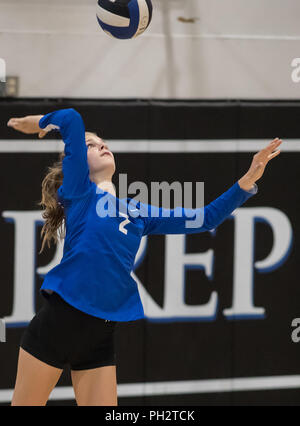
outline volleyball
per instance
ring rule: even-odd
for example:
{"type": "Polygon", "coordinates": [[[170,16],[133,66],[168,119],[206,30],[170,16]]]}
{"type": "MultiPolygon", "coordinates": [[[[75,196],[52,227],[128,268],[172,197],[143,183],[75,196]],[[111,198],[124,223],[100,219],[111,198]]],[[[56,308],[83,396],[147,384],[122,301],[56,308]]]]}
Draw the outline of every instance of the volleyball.
{"type": "Polygon", "coordinates": [[[152,18],[152,11],[153,9],[151,0],[98,0],[97,11],[97,16],[98,22],[104,32],[115,38],[122,39],[127,39],[134,38],[142,34],[146,30],[150,23],[152,18]]]}

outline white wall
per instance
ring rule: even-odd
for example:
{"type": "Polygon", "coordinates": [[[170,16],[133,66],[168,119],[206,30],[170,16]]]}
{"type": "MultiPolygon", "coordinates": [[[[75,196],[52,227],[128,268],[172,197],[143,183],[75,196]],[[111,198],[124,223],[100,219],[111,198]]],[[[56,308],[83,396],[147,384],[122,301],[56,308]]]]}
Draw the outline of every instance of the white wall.
{"type": "Polygon", "coordinates": [[[300,56],[300,32],[299,28],[300,0],[153,0],[154,12],[152,25],[145,34],[135,40],[125,41],[113,40],[100,29],[95,18],[96,0],[0,0],[0,56],[6,60],[8,75],[18,75],[20,79],[20,96],[33,97],[53,97],[130,98],[134,97],[151,98],[295,98],[300,98],[300,83],[296,84],[291,81],[291,60],[300,56]],[[194,23],[181,23],[177,17],[198,18],[194,23]]]}

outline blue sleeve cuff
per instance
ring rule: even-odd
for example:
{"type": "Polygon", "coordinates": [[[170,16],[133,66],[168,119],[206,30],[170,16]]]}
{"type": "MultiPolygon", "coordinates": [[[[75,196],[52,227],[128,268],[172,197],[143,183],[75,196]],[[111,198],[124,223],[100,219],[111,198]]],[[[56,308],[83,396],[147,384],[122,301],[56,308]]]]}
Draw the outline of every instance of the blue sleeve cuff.
{"type": "Polygon", "coordinates": [[[236,184],[240,191],[241,191],[245,194],[248,194],[253,195],[257,193],[258,191],[258,187],[256,183],[255,182],[250,190],[245,190],[241,188],[238,181],[237,180],[236,184]]]}
{"type": "Polygon", "coordinates": [[[45,114],[39,121],[39,126],[40,128],[44,128],[44,124],[43,123],[45,116],[45,114]]]}
{"type": "Polygon", "coordinates": [[[258,191],[258,187],[256,183],[254,183],[252,188],[248,191],[245,191],[251,194],[256,194],[258,191]]]}
{"type": "Polygon", "coordinates": [[[44,130],[49,132],[50,131],[55,129],[58,130],[61,128],[58,125],[50,124],[47,125],[47,122],[48,114],[45,114],[39,121],[39,127],[44,130]]]}

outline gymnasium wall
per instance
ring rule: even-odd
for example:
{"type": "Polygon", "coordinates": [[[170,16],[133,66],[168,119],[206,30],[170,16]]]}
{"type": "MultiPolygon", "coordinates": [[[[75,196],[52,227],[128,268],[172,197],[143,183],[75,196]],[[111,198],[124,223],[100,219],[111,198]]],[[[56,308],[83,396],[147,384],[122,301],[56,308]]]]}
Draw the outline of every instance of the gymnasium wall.
{"type": "MultiPolygon", "coordinates": [[[[61,244],[38,255],[40,247],[41,213],[37,205],[40,198],[41,181],[48,167],[57,157],[64,146],[55,132],[43,140],[37,140],[6,127],[7,120],[12,116],[46,113],[58,108],[73,107],[81,113],[88,129],[97,132],[108,141],[109,148],[114,152],[118,173],[128,173],[128,183],[138,180],[150,185],[151,181],[204,182],[206,204],[226,190],[247,171],[254,153],[276,136],[284,139],[283,152],[267,168],[263,178],[257,183],[260,191],[213,232],[190,235],[147,236],[143,238],[133,271],[144,306],[146,318],[132,323],[118,323],[116,334],[119,405],[239,405],[243,404],[298,405],[300,381],[299,366],[300,344],[292,341],[292,319],[300,317],[299,260],[299,233],[300,197],[296,187],[299,180],[300,139],[299,126],[300,103],[296,101],[188,101],[20,99],[0,101],[0,179],[1,183],[0,231],[1,281],[0,315],[6,322],[6,343],[0,343],[0,403],[4,405],[10,400],[16,372],[19,341],[25,326],[43,302],[38,291],[45,275],[59,260],[62,253],[61,244]]],[[[66,370],[52,394],[49,405],[75,404],[70,379],[70,372],[66,370]]],[[[118,174],[113,179],[117,187],[118,174]]]]}
{"type": "Polygon", "coordinates": [[[113,40],[99,29],[95,16],[96,0],[0,0],[0,57],[6,60],[8,75],[19,77],[19,95],[23,97],[109,98],[204,99],[226,98],[237,99],[299,99],[300,86],[292,81],[291,75],[294,69],[291,65],[293,59],[299,57],[299,21],[300,5],[298,0],[180,0],[153,0],[154,11],[152,24],[144,35],[135,40],[123,41],[113,40]]]}

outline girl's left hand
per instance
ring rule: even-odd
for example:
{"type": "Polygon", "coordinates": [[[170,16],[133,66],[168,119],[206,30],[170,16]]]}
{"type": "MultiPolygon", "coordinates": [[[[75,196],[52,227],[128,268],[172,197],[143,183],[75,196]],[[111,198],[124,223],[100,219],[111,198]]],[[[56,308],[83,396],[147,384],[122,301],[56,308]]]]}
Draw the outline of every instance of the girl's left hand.
{"type": "Polygon", "coordinates": [[[277,138],[272,141],[264,148],[253,156],[253,159],[250,167],[248,171],[238,182],[241,188],[247,191],[251,189],[254,183],[261,178],[264,172],[265,168],[269,161],[278,156],[281,151],[277,149],[282,142],[282,139],[277,138]]]}

